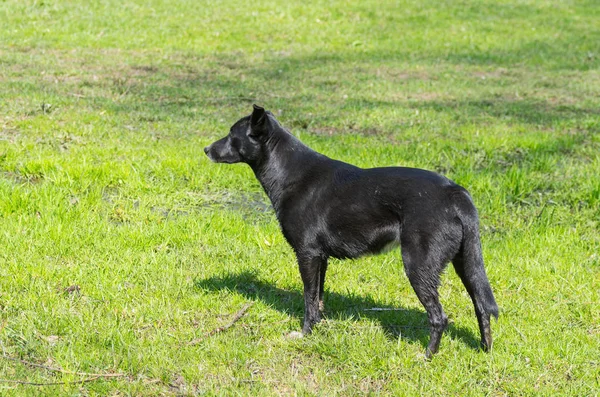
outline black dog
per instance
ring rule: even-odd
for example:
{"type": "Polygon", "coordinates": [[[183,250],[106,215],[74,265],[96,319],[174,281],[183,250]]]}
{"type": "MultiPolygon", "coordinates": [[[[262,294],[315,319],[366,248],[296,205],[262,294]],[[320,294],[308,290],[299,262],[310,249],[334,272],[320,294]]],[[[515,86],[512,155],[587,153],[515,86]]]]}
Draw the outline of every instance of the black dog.
{"type": "Polygon", "coordinates": [[[285,237],[295,252],[304,286],[305,312],[303,334],[309,334],[314,324],[320,321],[320,312],[323,308],[323,287],[329,258],[354,258],[367,254],[375,254],[395,245],[400,245],[405,270],[412,286],[427,312],[430,324],[430,341],[426,353],[428,358],[437,351],[448,320],[439,301],[438,290],[440,275],[448,262],[452,261],[474,304],[482,339],[482,347],[487,350],[492,346],[490,315],[498,316],[498,308],[484,268],[480,243],[477,211],[469,194],[465,189],[439,174],[419,169],[396,167],[365,169],[331,159],[308,148],[279,124],[272,114],[255,105],[253,113],[235,123],[227,136],[206,147],[204,151],[212,161],[220,163],[246,163],[251,167],[271,201],[285,237]]]}

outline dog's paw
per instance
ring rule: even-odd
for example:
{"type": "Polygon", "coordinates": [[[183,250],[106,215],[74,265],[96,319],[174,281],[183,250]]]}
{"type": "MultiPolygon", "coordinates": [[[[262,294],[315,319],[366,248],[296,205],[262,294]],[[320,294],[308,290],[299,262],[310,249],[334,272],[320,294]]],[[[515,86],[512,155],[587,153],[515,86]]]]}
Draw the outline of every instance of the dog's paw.
{"type": "Polygon", "coordinates": [[[285,336],[289,339],[299,339],[304,337],[302,336],[304,336],[302,332],[294,331],[293,331],[289,333],[285,336]]]}

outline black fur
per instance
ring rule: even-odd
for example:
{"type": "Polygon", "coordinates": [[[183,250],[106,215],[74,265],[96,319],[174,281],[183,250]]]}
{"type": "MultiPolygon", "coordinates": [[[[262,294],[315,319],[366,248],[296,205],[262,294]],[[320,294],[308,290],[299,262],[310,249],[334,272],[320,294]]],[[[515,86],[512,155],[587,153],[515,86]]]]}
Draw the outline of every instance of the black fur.
{"type": "Polygon", "coordinates": [[[367,254],[376,254],[394,245],[400,245],[406,274],[419,299],[427,311],[431,332],[427,356],[436,353],[448,320],[438,299],[438,287],[441,273],[448,262],[452,262],[473,301],[481,333],[483,347],[488,350],[492,345],[489,315],[498,316],[498,309],[484,269],[480,243],[477,211],[467,190],[435,172],[412,168],[396,167],[365,169],[331,159],[308,148],[279,124],[272,114],[255,105],[253,113],[235,123],[227,136],[204,149],[209,158],[215,162],[233,163],[244,162],[251,167],[271,201],[285,237],[295,252],[304,286],[305,315],[302,333],[308,334],[321,317],[325,277],[328,258],[354,258],[367,254]]]}

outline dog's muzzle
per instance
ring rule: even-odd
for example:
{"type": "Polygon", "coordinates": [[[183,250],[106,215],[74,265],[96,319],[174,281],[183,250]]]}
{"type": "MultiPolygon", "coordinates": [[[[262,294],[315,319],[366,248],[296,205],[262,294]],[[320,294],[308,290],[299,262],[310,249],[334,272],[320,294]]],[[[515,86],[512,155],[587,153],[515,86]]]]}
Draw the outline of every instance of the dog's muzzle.
{"type": "Polygon", "coordinates": [[[210,152],[212,145],[211,145],[204,147],[204,151],[207,156],[210,160],[214,162],[214,160],[211,155],[210,152]]]}

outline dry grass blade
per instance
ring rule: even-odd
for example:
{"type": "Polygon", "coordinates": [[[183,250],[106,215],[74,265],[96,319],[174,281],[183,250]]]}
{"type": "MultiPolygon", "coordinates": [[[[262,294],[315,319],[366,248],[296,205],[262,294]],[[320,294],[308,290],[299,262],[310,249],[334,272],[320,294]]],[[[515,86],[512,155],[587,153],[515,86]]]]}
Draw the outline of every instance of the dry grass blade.
{"type": "Polygon", "coordinates": [[[128,375],[120,373],[107,373],[103,374],[93,373],[80,372],[70,371],[59,368],[51,367],[46,365],[34,363],[14,357],[3,355],[2,358],[6,360],[11,361],[18,362],[22,364],[30,367],[43,369],[48,371],[81,376],[88,377],[97,378],[104,377],[102,378],[120,377],[124,377],[128,375]]]}
{"type": "Polygon", "coordinates": [[[33,363],[25,360],[5,355],[0,356],[6,360],[20,363],[29,367],[43,369],[47,371],[58,373],[80,376],[85,378],[72,381],[56,382],[33,382],[20,380],[0,379],[0,383],[8,383],[21,385],[40,386],[63,385],[85,383],[108,378],[120,378],[127,377],[127,374],[117,373],[108,373],[102,374],[70,371],[41,364],[33,363]]]}
{"type": "Polygon", "coordinates": [[[204,339],[211,336],[221,332],[225,331],[233,326],[240,318],[244,316],[247,311],[253,304],[252,302],[250,303],[246,303],[235,315],[229,323],[223,326],[217,328],[207,333],[204,337],[198,338],[188,342],[188,345],[194,345],[200,343],[204,339]]]}
{"type": "Polygon", "coordinates": [[[55,382],[49,382],[45,383],[41,382],[33,382],[18,380],[0,379],[0,383],[6,383],[22,385],[35,386],[45,386],[62,385],[75,384],[86,383],[98,380],[104,378],[100,376],[95,377],[76,380],[75,381],[55,382]]]}

